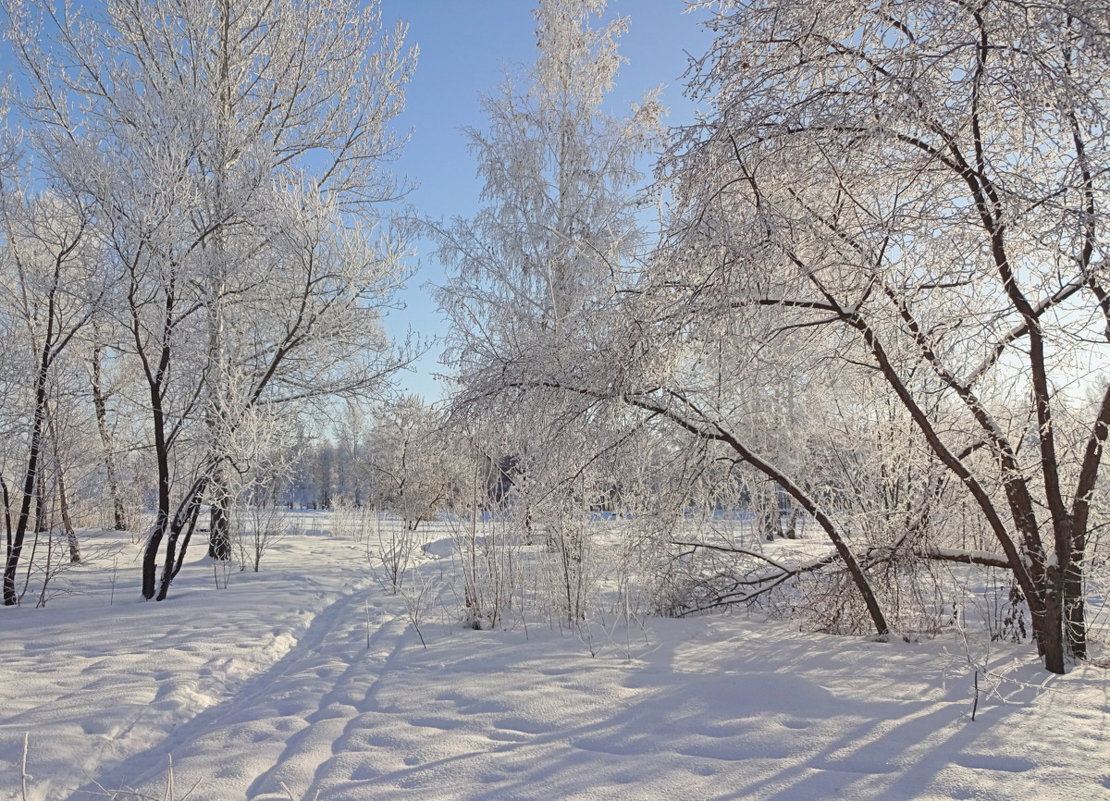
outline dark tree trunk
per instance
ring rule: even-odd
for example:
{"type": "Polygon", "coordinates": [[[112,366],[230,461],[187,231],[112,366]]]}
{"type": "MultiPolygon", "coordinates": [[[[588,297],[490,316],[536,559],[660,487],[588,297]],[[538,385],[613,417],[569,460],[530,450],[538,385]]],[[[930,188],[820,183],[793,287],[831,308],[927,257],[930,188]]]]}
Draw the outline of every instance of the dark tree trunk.
{"type": "Polygon", "coordinates": [[[2,497],[4,512],[5,536],[6,548],[10,553],[12,546],[12,538],[13,534],[12,527],[10,499],[9,490],[6,481],[0,476],[0,493],[2,497]]]}
{"type": "Polygon", "coordinates": [[[155,522],[148,535],[142,559],[142,596],[149,600],[155,597],[158,558],[162,540],[169,526],[170,514],[170,475],[169,456],[159,392],[156,386],[151,386],[151,392],[153,404],[152,417],[155,445],[155,455],[158,485],[158,505],[155,522]]]}
{"type": "Polygon", "coordinates": [[[148,535],[143,554],[142,565],[142,583],[141,594],[147,600],[154,598],[155,594],[158,559],[161,543],[167,529],[168,517],[161,509],[156,514],[156,520],[148,535]]]}
{"type": "Polygon", "coordinates": [[[183,563],[208,482],[207,476],[196,480],[180,504],[170,524],[162,576],[156,600],[160,601],[166,598],[172,582],[179,572],[183,563]],[[179,540],[181,544],[180,551],[178,547],[179,540]],[[186,536],[181,539],[182,532],[186,536]]]}
{"type": "Polygon", "coordinates": [[[1076,566],[1073,558],[1073,563],[1069,568],[1065,577],[1064,590],[1065,623],[1066,627],[1068,649],[1076,659],[1087,659],[1087,643],[1085,613],[1085,605],[1083,593],[1082,569],[1076,566]]]}
{"type": "Polygon", "coordinates": [[[176,578],[183,565],[184,559],[193,534],[195,530],[201,504],[199,497],[197,501],[193,506],[190,513],[185,530],[185,535],[174,567],[170,579],[176,578]]]}
{"type": "Polygon", "coordinates": [[[16,605],[19,599],[15,591],[15,580],[27,531],[29,526],[32,500],[36,494],[43,441],[43,431],[45,420],[45,409],[47,392],[46,381],[50,360],[48,345],[43,347],[36,384],[35,410],[26,470],[24,475],[23,492],[15,531],[9,542],[3,580],[3,601],[6,606],[16,605]]]}
{"type": "Polygon", "coordinates": [[[1059,566],[1051,565],[1046,572],[1048,585],[1045,597],[1043,622],[1038,635],[1038,643],[1042,650],[1045,668],[1052,673],[1061,674],[1065,673],[1065,647],[1063,617],[1063,575],[1059,566]]]}
{"type": "Polygon", "coordinates": [[[210,558],[221,561],[229,561],[232,557],[232,550],[230,516],[231,499],[222,470],[217,469],[213,475],[211,483],[210,523],[208,553],[210,558]]]}

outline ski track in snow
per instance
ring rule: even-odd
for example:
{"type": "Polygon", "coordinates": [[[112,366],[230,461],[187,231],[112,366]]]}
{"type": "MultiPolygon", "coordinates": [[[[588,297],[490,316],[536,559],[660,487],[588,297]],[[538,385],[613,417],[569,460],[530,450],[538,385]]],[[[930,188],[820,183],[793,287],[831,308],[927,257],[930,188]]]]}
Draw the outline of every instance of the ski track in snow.
{"type": "MultiPolygon", "coordinates": [[[[349,705],[352,682],[378,662],[381,649],[397,650],[400,646],[399,631],[408,623],[379,615],[367,650],[364,608],[366,589],[341,596],[317,615],[296,645],[273,667],[250,680],[234,698],[207,709],[171,733],[163,742],[124,761],[104,778],[77,791],[70,797],[75,801],[104,797],[101,787],[135,787],[158,786],[164,781],[168,753],[173,755],[175,777],[183,777],[185,787],[193,786],[189,774],[195,771],[205,785],[196,792],[211,798],[234,798],[247,788],[247,798],[268,798],[267,790],[279,790],[282,776],[316,758],[317,751],[305,747],[336,721],[342,720],[349,705]],[[252,773],[261,763],[274,766],[255,777],[252,773]]],[[[389,652],[380,660],[383,671],[389,667],[389,652]]]]}
{"type": "Polygon", "coordinates": [[[1110,798],[1110,694],[1107,671],[1087,665],[1064,677],[1047,677],[1027,647],[991,646],[976,721],[970,721],[972,677],[962,650],[951,638],[917,645],[803,634],[740,616],[648,621],[642,626],[593,631],[599,654],[593,658],[580,638],[535,625],[509,632],[473,632],[447,621],[423,623],[424,649],[399,599],[382,593],[350,556],[358,550],[347,542],[307,537],[287,544],[280,553],[283,571],[314,558],[329,563],[319,582],[289,572],[244,579],[227,591],[202,590],[201,576],[166,604],[8,611],[2,619],[8,653],[0,669],[6,711],[0,721],[0,798],[20,799],[18,758],[23,731],[31,732],[29,801],[104,799],[104,788],[129,788],[161,799],[170,754],[177,799],[195,785],[190,801],[309,799],[332,801],[635,799],[654,801],[777,799],[1083,801],[1110,798]],[[105,614],[117,621],[108,640],[89,629],[105,614]]]}

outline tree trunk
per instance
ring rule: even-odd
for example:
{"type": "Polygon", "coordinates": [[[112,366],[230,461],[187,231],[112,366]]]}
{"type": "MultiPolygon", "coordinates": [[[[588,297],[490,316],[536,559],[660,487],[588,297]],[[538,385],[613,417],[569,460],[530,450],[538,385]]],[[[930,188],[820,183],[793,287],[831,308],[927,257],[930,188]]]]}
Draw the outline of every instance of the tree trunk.
{"type": "Polygon", "coordinates": [[[797,523],[799,519],[801,511],[800,507],[791,502],[791,510],[787,526],[783,534],[786,539],[794,540],[797,539],[797,523]]]}
{"type": "Polygon", "coordinates": [[[57,476],[59,507],[68,546],[71,564],[77,564],[81,562],[79,542],[71,519],[66,488],[62,469],[59,464],[57,476]]]}
{"type": "MultiPolygon", "coordinates": [[[[1068,649],[1076,659],[1087,659],[1087,630],[1085,616],[1084,576],[1087,538],[1086,533],[1087,519],[1084,505],[1083,514],[1071,516],[1071,550],[1070,559],[1066,567],[1063,586],[1065,623],[1068,649]]],[[[1080,492],[1086,491],[1081,483],[1080,492]]]]}
{"type": "Polygon", "coordinates": [[[59,509],[67,542],[71,564],[77,564],[81,562],[80,549],[78,540],[71,516],[66,486],[57,430],[53,411],[48,418],[48,426],[52,449],[52,453],[57,485],[59,509]]]}
{"type": "Polygon", "coordinates": [[[218,468],[214,471],[211,481],[210,524],[208,554],[210,558],[221,561],[229,561],[232,557],[231,525],[230,527],[231,498],[227,488],[226,480],[222,469],[218,468]]]}
{"type": "Polygon", "coordinates": [[[200,503],[198,500],[189,518],[185,531],[185,535],[178,553],[177,559],[170,577],[171,580],[176,578],[180,571],[183,565],[185,556],[193,534],[195,529],[200,507],[200,503]]]}
{"type": "Polygon", "coordinates": [[[2,498],[4,513],[5,535],[6,549],[10,552],[12,545],[12,537],[13,533],[12,528],[10,498],[8,487],[6,482],[0,475],[0,494],[2,494],[2,498]]]}
{"type": "Polygon", "coordinates": [[[147,541],[144,549],[142,563],[142,586],[141,591],[142,597],[148,600],[154,598],[155,593],[158,559],[161,543],[167,529],[168,516],[160,508],[156,514],[155,522],[147,537],[147,541]]]}
{"type": "Polygon", "coordinates": [[[152,398],[152,422],[153,426],[158,486],[158,506],[155,522],[147,538],[142,561],[142,597],[149,600],[155,597],[158,559],[161,542],[169,526],[170,510],[170,473],[168,445],[165,434],[164,418],[162,413],[159,386],[152,384],[150,389],[152,398]]]}
{"type": "Polygon", "coordinates": [[[167,597],[171,583],[181,569],[209,480],[205,475],[196,480],[180,503],[169,527],[169,534],[166,545],[166,552],[161,581],[156,600],[161,601],[167,597]],[[185,538],[180,540],[182,532],[185,532],[185,538]],[[181,543],[180,552],[178,548],[179,539],[181,543]]]}
{"type": "Polygon", "coordinates": [[[1076,659],[1087,659],[1087,643],[1082,574],[1081,570],[1069,568],[1064,587],[1065,593],[1065,621],[1067,637],[1067,645],[1070,652],[1076,659]]]}
{"type": "Polygon", "coordinates": [[[97,345],[93,350],[91,361],[91,390],[98,431],[103,448],[103,460],[106,470],[107,486],[113,514],[113,528],[119,532],[129,529],[125,507],[120,491],[111,433],[107,420],[106,405],[107,399],[103,392],[101,382],[101,348],[97,345]]]}
{"type": "MultiPolygon", "coordinates": [[[[860,594],[876,632],[881,637],[886,637],[891,631],[881,607],[863,570],[847,545],[835,523],[799,485],[792,481],[780,470],[748,448],[735,436],[718,426],[718,438],[729,445],[742,459],[774,482],[811,516],[826,534],[844,563],[853,583],[860,594]]],[[[776,497],[775,512],[778,509],[776,497]]],[[[672,417],[677,422],[683,423],[672,417]]]]}
{"type": "Polygon", "coordinates": [[[45,474],[40,464],[35,484],[35,521],[34,530],[37,535],[48,531],[50,526],[46,501],[45,474]]]}
{"type": "Polygon", "coordinates": [[[1046,578],[1048,585],[1045,597],[1044,613],[1041,627],[1038,633],[1038,643],[1043,653],[1045,668],[1052,673],[1061,674],[1065,673],[1065,647],[1063,617],[1063,576],[1059,565],[1050,565],[1046,572],[1046,578]]]}
{"type": "Polygon", "coordinates": [[[26,470],[24,475],[23,490],[15,532],[9,543],[3,581],[3,601],[5,606],[17,605],[19,599],[15,591],[15,580],[30,519],[31,505],[36,489],[41,456],[46,398],[46,376],[49,364],[49,349],[44,347],[36,384],[36,403],[26,470]]]}

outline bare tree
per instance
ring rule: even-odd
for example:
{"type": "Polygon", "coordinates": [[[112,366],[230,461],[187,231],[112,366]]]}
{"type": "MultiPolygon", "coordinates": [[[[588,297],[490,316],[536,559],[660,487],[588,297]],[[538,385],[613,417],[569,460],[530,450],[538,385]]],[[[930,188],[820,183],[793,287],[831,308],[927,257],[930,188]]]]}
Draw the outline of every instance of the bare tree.
{"type": "Polygon", "coordinates": [[[116,416],[109,417],[109,406],[113,393],[105,380],[105,353],[110,347],[98,333],[94,325],[92,342],[89,348],[89,391],[92,401],[101,448],[113,528],[118,531],[127,531],[130,526],[128,511],[122,490],[115,433],[112,424],[116,416]]]}
{"type": "Polygon", "coordinates": [[[371,490],[370,499],[376,507],[389,511],[399,516],[410,535],[422,523],[433,519],[440,513],[450,508],[458,497],[463,474],[468,471],[469,465],[463,465],[451,451],[453,444],[448,438],[443,415],[435,409],[424,404],[418,396],[408,395],[375,410],[375,420],[370,432],[368,463],[371,490]]]}
{"type": "Polygon", "coordinates": [[[441,302],[455,322],[455,354],[464,387],[498,365],[530,359],[572,359],[574,343],[582,344],[593,325],[592,306],[619,285],[630,260],[644,247],[645,235],[637,219],[634,193],[641,178],[637,163],[656,136],[660,107],[651,95],[622,119],[601,110],[620,63],[616,42],[628,23],[623,17],[595,29],[593,19],[605,9],[605,0],[545,0],[535,9],[539,55],[528,75],[531,84],[523,91],[510,81],[484,103],[489,120],[489,132],[469,132],[484,184],[484,206],[472,220],[459,220],[439,233],[443,256],[456,266],[452,282],[441,292],[441,302]]]}
{"type": "Polygon", "coordinates": [[[29,428],[21,439],[26,444],[18,512],[7,543],[3,588],[4,605],[19,603],[14,583],[31,519],[32,505],[37,499],[39,524],[44,523],[44,467],[50,452],[49,411],[58,360],[99,310],[109,276],[92,273],[90,266],[100,255],[100,245],[90,231],[90,207],[73,195],[46,193],[32,200],[1,184],[0,188],[6,192],[0,202],[0,217],[6,242],[0,292],[4,308],[19,321],[21,347],[25,350],[26,362],[31,364],[26,411],[29,428]]]}
{"type": "Polygon", "coordinates": [[[456,269],[439,298],[454,322],[451,354],[462,388],[456,399],[456,409],[469,405],[466,416],[485,415],[488,423],[473,428],[501,427],[515,451],[503,455],[515,461],[515,485],[508,508],[527,538],[538,536],[548,539],[560,590],[555,596],[563,613],[574,621],[582,619],[588,546],[584,517],[596,488],[579,466],[591,456],[581,448],[590,427],[590,404],[553,392],[520,393],[522,373],[533,380],[574,370],[609,322],[600,305],[626,282],[628,269],[646,247],[647,237],[639,216],[640,162],[659,135],[660,106],[651,94],[621,117],[603,109],[620,65],[618,39],[628,26],[625,17],[602,23],[605,0],[543,0],[536,9],[538,56],[522,81],[509,81],[484,102],[489,130],[469,132],[484,186],[482,207],[474,217],[438,231],[443,255],[456,269]],[[538,515],[554,516],[539,532],[538,515]]]}
{"type": "MultiPolygon", "coordinates": [[[[713,100],[715,112],[705,124],[688,129],[666,165],[680,214],[665,269],[644,292],[681,304],[691,329],[705,332],[740,317],[766,337],[809,338],[846,385],[876,376],[912,422],[914,435],[968,495],[999,548],[999,554],[947,554],[967,561],[1008,565],[1031,612],[1037,643],[1049,671],[1064,672],[1068,655],[1085,656],[1083,575],[1092,502],[1110,419],[1110,390],[1105,372],[1110,304],[1100,226],[1110,164],[1106,96],[1110,64],[1110,11],[1104,3],[887,3],[875,5],[785,1],[719,3],[716,43],[695,74],[691,91],[713,100]],[[1067,419],[1078,410],[1073,387],[1098,386],[1101,399],[1085,422],[1067,419]]],[[[701,399],[664,380],[663,388],[633,402],[674,413],[700,433],[729,440],[740,421],[700,416],[701,399]]],[[[671,343],[689,339],[689,330],[671,333],[671,343]]]]}
{"type": "Polygon", "coordinates": [[[229,556],[226,463],[220,440],[253,406],[371,389],[398,367],[377,318],[401,276],[399,243],[381,230],[378,204],[397,198],[400,189],[383,165],[402,144],[388,126],[403,105],[403,89],[414,63],[403,45],[404,27],[383,33],[378,4],[292,2],[279,5],[249,0],[227,0],[209,5],[114,4],[102,20],[60,13],[48,2],[13,10],[13,41],[37,93],[22,104],[38,148],[51,172],[93,202],[125,281],[120,317],[129,337],[124,353],[138,361],[147,390],[159,499],[143,562],[143,596],[164,598],[182,560],[206,493],[213,508],[212,553],[229,556]],[[180,448],[186,440],[200,444],[190,456],[180,448]],[[160,583],[155,574],[164,543],[160,583]]]}

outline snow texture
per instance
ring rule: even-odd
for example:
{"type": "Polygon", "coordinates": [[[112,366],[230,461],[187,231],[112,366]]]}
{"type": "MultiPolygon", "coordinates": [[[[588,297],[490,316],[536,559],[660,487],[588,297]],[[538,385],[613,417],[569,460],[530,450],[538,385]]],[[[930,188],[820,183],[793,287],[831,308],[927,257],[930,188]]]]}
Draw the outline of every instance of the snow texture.
{"type": "MultiPolygon", "coordinates": [[[[21,799],[23,738],[29,733],[27,801],[106,798],[121,787],[162,799],[171,758],[175,797],[203,801],[242,799],[398,800],[551,799],[781,799],[1069,801],[1110,798],[1110,675],[1088,664],[1063,677],[1046,675],[1029,646],[971,645],[952,635],[918,644],[802,634],[787,625],[737,615],[678,620],[598,620],[572,633],[518,620],[513,631],[473,631],[458,625],[448,605],[429,607],[417,636],[402,598],[385,594],[367,566],[365,546],[341,537],[302,536],[281,541],[258,573],[232,573],[227,589],[214,588],[212,564],[200,559],[187,565],[166,603],[136,601],[137,568],[121,569],[112,605],[100,563],[68,574],[75,591],[42,610],[6,609],[1,612],[3,716],[0,720],[0,799],[21,799]],[[977,714],[971,719],[975,681],[972,663],[979,665],[977,714]]],[[[425,550],[422,575],[450,586],[456,567],[452,550],[441,540],[425,550]]]]}

